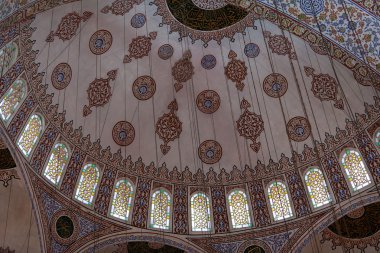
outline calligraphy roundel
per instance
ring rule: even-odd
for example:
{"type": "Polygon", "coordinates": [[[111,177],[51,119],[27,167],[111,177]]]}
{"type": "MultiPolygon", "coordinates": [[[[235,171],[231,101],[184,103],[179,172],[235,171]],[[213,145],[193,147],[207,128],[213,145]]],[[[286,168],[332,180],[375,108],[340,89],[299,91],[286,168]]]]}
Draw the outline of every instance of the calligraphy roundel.
{"type": "Polygon", "coordinates": [[[158,50],[158,55],[161,59],[166,60],[167,60],[173,55],[174,51],[173,47],[169,44],[165,44],[161,46],[160,47],[158,50]]]}
{"type": "Polygon", "coordinates": [[[65,89],[69,84],[71,80],[72,76],[72,71],[70,65],[66,63],[59,63],[54,69],[51,76],[51,79],[53,87],[59,90],[65,89]]]}
{"type": "Polygon", "coordinates": [[[307,139],[310,135],[311,131],[311,127],[309,122],[306,118],[298,116],[291,119],[287,124],[287,132],[290,139],[297,142],[301,142],[307,139]]]}
{"type": "Polygon", "coordinates": [[[147,100],[153,96],[156,90],[156,84],[153,78],[149,76],[143,76],[139,77],[134,81],[132,89],[135,97],[140,100],[147,100]]]}
{"type": "Polygon", "coordinates": [[[135,137],[135,132],[134,128],[132,124],[126,121],[121,121],[114,125],[112,132],[112,136],[114,140],[118,145],[122,146],[126,146],[130,145],[133,141],[135,137]]]}
{"type": "Polygon", "coordinates": [[[269,75],[268,75],[264,80],[263,88],[266,94],[271,97],[278,98],[284,95],[286,92],[288,88],[288,83],[286,79],[283,75],[277,73],[273,73],[269,75]]]}
{"type": "Polygon", "coordinates": [[[212,140],[207,140],[203,142],[199,145],[198,152],[199,157],[202,161],[203,162],[207,164],[214,164],[218,162],[221,159],[222,155],[222,148],[220,144],[216,141],[212,140]]]}
{"type": "Polygon", "coordinates": [[[206,91],[202,91],[197,97],[196,102],[198,109],[202,112],[207,114],[211,114],[217,111],[220,105],[220,97],[217,92],[216,92],[212,90],[204,90],[206,91]]]}
{"type": "Polygon", "coordinates": [[[112,44],[112,36],[110,32],[106,30],[99,30],[92,35],[89,42],[89,46],[92,53],[96,55],[100,55],[103,54],[108,51],[112,44]]]}

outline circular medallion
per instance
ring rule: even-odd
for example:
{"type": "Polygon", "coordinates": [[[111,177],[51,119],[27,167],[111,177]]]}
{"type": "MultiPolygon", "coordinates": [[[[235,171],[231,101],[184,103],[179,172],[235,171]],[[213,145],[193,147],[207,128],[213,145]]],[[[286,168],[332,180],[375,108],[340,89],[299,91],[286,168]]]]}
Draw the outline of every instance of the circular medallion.
{"type": "Polygon", "coordinates": [[[156,90],[156,84],[154,80],[154,79],[149,76],[143,76],[139,77],[134,81],[132,89],[135,97],[140,100],[146,100],[152,97],[154,94],[156,90]]]}
{"type": "Polygon", "coordinates": [[[56,224],[56,231],[58,235],[62,238],[66,239],[72,236],[74,229],[74,225],[72,220],[67,216],[61,216],[57,219],[56,224]]]}
{"type": "Polygon", "coordinates": [[[207,114],[211,114],[217,111],[220,105],[220,98],[217,92],[216,92],[212,90],[204,90],[206,91],[202,91],[197,97],[196,102],[198,109],[202,112],[207,114]]]}
{"type": "Polygon", "coordinates": [[[324,0],[300,0],[300,7],[303,12],[308,15],[317,15],[321,13],[324,9],[324,0]]]}
{"type": "Polygon", "coordinates": [[[206,55],[202,58],[201,63],[201,64],[203,68],[208,70],[213,69],[216,65],[216,58],[212,55],[206,55]]]}
{"type": "Polygon", "coordinates": [[[350,213],[347,214],[348,217],[352,219],[357,219],[363,216],[365,212],[365,208],[363,207],[362,207],[355,209],[356,210],[350,212],[350,213]]]}
{"type": "Polygon", "coordinates": [[[161,46],[160,47],[158,50],[158,54],[160,58],[164,60],[168,60],[173,54],[174,50],[172,46],[169,44],[165,44],[161,46]]]}
{"type": "Polygon", "coordinates": [[[134,128],[132,124],[126,121],[121,121],[114,125],[112,132],[112,136],[114,140],[118,145],[123,146],[127,146],[131,144],[134,140],[135,136],[135,132],[134,128]]]}
{"type": "Polygon", "coordinates": [[[264,79],[263,88],[266,94],[271,97],[278,98],[284,95],[286,92],[288,88],[288,83],[286,79],[283,75],[277,73],[273,73],[269,75],[264,79]]]}
{"type": "Polygon", "coordinates": [[[309,136],[311,132],[311,128],[310,124],[306,118],[298,116],[291,119],[287,124],[287,132],[290,139],[294,141],[299,142],[306,140],[309,136]]]}
{"type": "Polygon", "coordinates": [[[108,51],[112,44],[112,36],[110,32],[106,30],[99,30],[92,35],[89,42],[89,46],[92,53],[96,55],[100,55],[103,54],[108,51]]]}
{"type": "Polygon", "coordinates": [[[71,80],[72,76],[72,71],[70,65],[69,65],[66,63],[59,63],[54,69],[51,76],[51,79],[53,87],[59,90],[65,89],[69,84],[71,80]]]}
{"type": "Polygon", "coordinates": [[[265,250],[261,247],[256,245],[252,245],[250,246],[244,250],[244,253],[265,253],[265,250]]]}
{"type": "Polygon", "coordinates": [[[131,26],[135,28],[140,28],[144,26],[146,22],[146,18],[144,14],[140,13],[138,13],[134,15],[131,19],[131,26]]]}
{"type": "Polygon", "coordinates": [[[203,162],[207,164],[214,164],[218,162],[221,159],[222,155],[222,148],[219,143],[213,140],[207,140],[203,142],[199,145],[198,152],[199,157],[202,161],[203,162]]]}
{"type": "Polygon", "coordinates": [[[250,58],[254,58],[258,56],[260,52],[260,49],[258,45],[254,43],[250,43],[245,46],[244,51],[245,55],[250,58]]]}
{"type": "Polygon", "coordinates": [[[67,210],[62,210],[57,212],[53,215],[50,228],[52,233],[53,238],[59,243],[63,245],[67,245],[72,243],[77,239],[79,232],[79,226],[77,218],[74,214],[67,210]]]}

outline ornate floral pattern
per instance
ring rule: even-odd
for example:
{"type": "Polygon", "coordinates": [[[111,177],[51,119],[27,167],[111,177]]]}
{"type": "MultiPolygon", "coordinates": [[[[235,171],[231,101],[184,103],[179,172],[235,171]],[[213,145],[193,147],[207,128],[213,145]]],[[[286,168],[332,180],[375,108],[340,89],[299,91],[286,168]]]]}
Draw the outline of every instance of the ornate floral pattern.
{"type": "Polygon", "coordinates": [[[69,13],[63,17],[56,31],[55,32],[51,31],[46,40],[46,42],[52,42],[54,41],[54,37],[56,36],[63,41],[69,40],[74,36],[76,32],[79,27],[80,22],[84,22],[88,20],[92,15],[94,13],[86,11],[85,11],[81,17],[77,12],[73,12],[69,13]]]}
{"type": "Polygon", "coordinates": [[[51,76],[51,80],[53,87],[59,90],[65,89],[69,84],[71,80],[72,76],[72,71],[70,65],[66,63],[59,63],[54,69],[51,76]]]}
{"type": "Polygon", "coordinates": [[[107,79],[101,78],[97,78],[92,82],[91,82],[89,87],[87,91],[88,95],[89,105],[85,105],[83,109],[83,116],[87,116],[92,112],[91,108],[95,106],[96,107],[103,106],[107,103],[109,102],[110,98],[112,95],[111,90],[110,81],[116,79],[117,71],[118,70],[112,70],[107,73],[108,78],[107,79]]]}
{"type": "Polygon", "coordinates": [[[118,145],[123,146],[127,146],[131,144],[134,140],[135,136],[135,130],[132,124],[126,121],[120,121],[113,127],[112,134],[113,139],[118,145]]]}
{"type": "Polygon", "coordinates": [[[246,78],[247,74],[247,68],[244,61],[238,60],[236,59],[237,55],[235,52],[231,50],[228,55],[228,57],[230,60],[226,67],[225,68],[225,73],[226,77],[236,83],[236,86],[238,90],[242,91],[244,87],[244,83],[242,81],[246,78]]]}
{"type": "Polygon", "coordinates": [[[218,163],[222,156],[222,148],[220,144],[216,141],[212,140],[206,140],[201,143],[198,149],[198,154],[201,161],[207,164],[213,164],[218,163]]]}
{"type": "Polygon", "coordinates": [[[89,47],[92,53],[96,55],[100,55],[103,54],[108,51],[112,44],[113,38],[112,39],[112,35],[109,31],[105,30],[98,30],[100,31],[96,31],[91,37],[89,43],[89,47]]]}
{"type": "Polygon", "coordinates": [[[176,82],[174,85],[177,92],[183,88],[183,83],[191,79],[194,74],[194,67],[191,61],[191,59],[192,55],[190,51],[186,51],[183,55],[181,59],[176,62],[172,69],[172,75],[174,79],[176,82]]]}
{"type": "Polygon", "coordinates": [[[153,78],[149,76],[141,76],[136,79],[133,84],[132,89],[134,95],[137,99],[142,100],[147,100],[151,98],[154,94],[156,90],[156,84],[153,78]]]}
{"type": "Polygon", "coordinates": [[[264,79],[263,88],[266,94],[271,97],[276,98],[282,97],[286,92],[288,88],[288,83],[286,79],[283,75],[277,73],[273,73],[269,75],[264,79]]]}
{"type": "Polygon", "coordinates": [[[169,141],[174,141],[174,140],[179,137],[182,131],[182,123],[179,119],[175,112],[178,111],[178,105],[176,100],[174,100],[169,104],[168,108],[171,112],[165,114],[159,118],[156,124],[156,132],[160,138],[165,142],[159,146],[163,154],[166,155],[170,149],[170,146],[168,146],[169,141]]]}
{"type": "Polygon", "coordinates": [[[344,108],[344,104],[342,99],[338,99],[338,86],[336,81],[334,78],[327,74],[320,74],[318,75],[314,74],[314,69],[310,67],[305,67],[305,71],[307,76],[312,76],[313,80],[312,81],[312,87],[311,89],[315,97],[316,97],[322,101],[327,101],[331,100],[335,102],[334,105],[337,108],[343,110],[344,108]]]}
{"type": "Polygon", "coordinates": [[[133,7],[135,5],[141,4],[144,1],[142,0],[127,0],[129,1],[121,0],[115,0],[111,5],[111,6],[108,5],[101,9],[101,12],[105,14],[109,13],[110,10],[114,15],[121,15],[123,16],[130,11],[133,7]]]}
{"type": "Polygon", "coordinates": [[[198,94],[196,101],[197,106],[200,111],[207,114],[211,114],[217,111],[220,105],[220,98],[217,92],[216,92],[212,90],[205,90],[198,94]]]}
{"type": "Polygon", "coordinates": [[[292,45],[288,38],[282,35],[272,35],[270,32],[266,31],[264,33],[264,37],[267,38],[269,47],[272,51],[272,52],[277,54],[280,55],[288,55],[290,59],[296,60],[297,58],[296,53],[292,51],[292,45]]]}
{"type": "Polygon", "coordinates": [[[307,139],[309,136],[311,132],[311,127],[309,122],[306,118],[298,116],[293,118],[287,123],[286,127],[288,135],[290,139],[297,142],[301,142],[307,139]]]}
{"type": "Polygon", "coordinates": [[[243,113],[236,122],[237,124],[237,128],[240,135],[252,141],[253,142],[250,146],[254,152],[258,152],[260,148],[261,144],[261,143],[256,141],[256,140],[264,129],[264,123],[261,116],[251,112],[247,109],[251,106],[247,100],[243,99],[240,105],[240,108],[245,111],[243,113]]]}
{"type": "Polygon", "coordinates": [[[130,63],[132,60],[132,58],[138,59],[148,55],[151,50],[152,45],[151,41],[156,39],[157,33],[158,32],[149,32],[149,37],[145,36],[139,36],[133,39],[131,43],[129,45],[129,55],[125,55],[123,62],[126,63],[130,63]]]}

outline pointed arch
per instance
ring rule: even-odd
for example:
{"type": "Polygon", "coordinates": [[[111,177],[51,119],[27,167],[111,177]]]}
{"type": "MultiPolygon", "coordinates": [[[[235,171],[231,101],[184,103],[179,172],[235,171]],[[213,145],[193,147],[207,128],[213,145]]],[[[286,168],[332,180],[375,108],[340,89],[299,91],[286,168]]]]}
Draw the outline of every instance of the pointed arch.
{"type": "Polygon", "coordinates": [[[293,216],[293,212],[291,206],[288,193],[286,186],[283,182],[279,181],[273,181],[268,187],[268,196],[271,208],[274,221],[278,221],[283,220],[289,218],[293,216]]]}
{"type": "Polygon", "coordinates": [[[110,213],[110,215],[116,218],[126,221],[129,219],[130,209],[131,211],[132,200],[134,189],[132,184],[129,180],[125,179],[121,179],[116,183],[113,195],[110,213]]]}
{"type": "Polygon", "coordinates": [[[13,115],[17,110],[26,96],[27,90],[25,79],[19,78],[15,80],[9,89],[5,94],[1,100],[0,105],[0,114],[1,118],[5,124],[9,123],[13,115]]]}
{"type": "Polygon", "coordinates": [[[191,213],[191,227],[193,232],[200,232],[211,231],[211,221],[210,202],[209,198],[205,193],[199,192],[193,193],[190,199],[191,213]]]}
{"type": "Polygon", "coordinates": [[[371,179],[369,175],[368,171],[361,155],[357,150],[347,148],[341,152],[341,157],[340,161],[344,171],[344,173],[352,191],[355,192],[371,184],[371,179]]]}
{"type": "Polygon", "coordinates": [[[48,162],[44,170],[43,174],[46,179],[48,179],[48,181],[54,185],[59,185],[61,179],[65,168],[67,165],[69,157],[69,150],[67,146],[63,143],[56,143],[52,149],[48,162]]]}
{"type": "Polygon", "coordinates": [[[245,192],[239,189],[236,189],[229,193],[228,198],[228,203],[230,211],[231,220],[232,228],[236,229],[239,228],[247,228],[252,226],[251,218],[250,216],[248,204],[248,200],[246,195],[245,192]]]}
{"type": "Polygon", "coordinates": [[[378,129],[377,129],[374,135],[374,141],[377,148],[380,148],[380,128],[378,129]]]}
{"type": "Polygon", "coordinates": [[[29,118],[27,123],[20,135],[20,136],[17,142],[17,145],[25,157],[29,157],[33,149],[37,143],[41,135],[43,128],[43,117],[38,114],[32,114],[29,118]]]}
{"type": "Polygon", "coordinates": [[[164,189],[159,189],[152,193],[151,202],[150,224],[152,228],[166,229],[167,231],[170,227],[170,218],[171,202],[171,198],[169,193],[164,189]]]}
{"type": "Polygon", "coordinates": [[[328,204],[332,201],[331,195],[330,195],[326,181],[322,171],[317,167],[310,167],[306,172],[304,178],[307,188],[310,199],[314,208],[318,208],[324,206],[328,204]]]}
{"type": "Polygon", "coordinates": [[[80,177],[75,194],[75,199],[87,205],[92,205],[96,191],[100,176],[100,172],[98,168],[95,164],[89,163],[82,168],[80,177]]]}
{"type": "Polygon", "coordinates": [[[13,41],[11,42],[10,42],[6,45],[0,50],[0,76],[3,76],[7,71],[16,61],[19,53],[19,49],[17,44],[13,41]]]}

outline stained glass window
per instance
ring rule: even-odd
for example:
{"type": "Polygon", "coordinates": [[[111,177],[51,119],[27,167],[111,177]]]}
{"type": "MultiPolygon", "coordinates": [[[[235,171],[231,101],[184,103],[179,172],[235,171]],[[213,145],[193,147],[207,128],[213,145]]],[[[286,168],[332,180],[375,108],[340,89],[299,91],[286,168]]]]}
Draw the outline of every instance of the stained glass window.
{"type": "Polygon", "coordinates": [[[310,198],[314,207],[317,208],[327,204],[331,202],[332,200],[330,196],[324,176],[321,170],[317,168],[313,167],[309,168],[305,175],[305,180],[310,198]]]}
{"type": "Polygon", "coordinates": [[[171,200],[170,196],[167,191],[166,191],[162,189],[155,191],[152,195],[152,199],[151,203],[152,205],[151,212],[150,223],[153,228],[168,229],[169,229],[170,221],[170,212],[171,200]]]}
{"type": "Polygon", "coordinates": [[[198,193],[193,194],[191,198],[191,213],[192,231],[209,231],[211,230],[210,209],[210,202],[208,197],[203,193],[198,192],[198,193]]]}
{"type": "Polygon", "coordinates": [[[85,204],[90,205],[92,204],[99,179],[99,170],[95,164],[86,164],[83,168],[81,172],[80,178],[75,195],[75,198],[85,204]]]}
{"type": "Polygon", "coordinates": [[[18,47],[16,43],[14,42],[10,42],[12,43],[8,43],[5,47],[0,50],[0,75],[4,75],[9,68],[13,65],[17,58],[18,54],[18,47]]]}
{"type": "Polygon", "coordinates": [[[110,215],[120,219],[127,220],[128,220],[130,210],[132,201],[133,189],[133,188],[130,182],[125,179],[122,179],[116,183],[112,203],[110,215]]]}
{"type": "Polygon", "coordinates": [[[347,149],[342,152],[344,152],[342,156],[341,163],[343,167],[347,177],[352,187],[353,191],[357,191],[370,184],[371,180],[367,171],[365,167],[365,165],[360,154],[356,151],[351,149],[347,149]]]}
{"type": "Polygon", "coordinates": [[[16,111],[26,95],[26,84],[24,80],[22,79],[17,79],[11,86],[10,88],[6,93],[0,103],[0,115],[2,119],[4,122],[8,122],[11,117],[15,111],[16,111]]]}
{"type": "Polygon", "coordinates": [[[268,195],[270,202],[271,207],[274,220],[276,221],[285,219],[293,216],[289,198],[286,187],[282,182],[273,182],[268,188],[268,195]]]}
{"type": "Polygon", "coordinates": [[[249,211],[248,203],[246,195],[243,191],[239,190],[233,190],[228,196],[228,201],[230,210],[232,226],[234,228],[242,228],[251,227],[251,221],[249,211]]]}
{"type": "Polygon", "coordinates": [[[66,166],[68,161],[69,155],[68,149],[65,144],[61,143],[58,143],[54,145],[43,175],[52,183],[57,186],[60,181],[61,177],[65,167],[66,166]]]}
{"type": "Polygon", "coordinates": [[[375,143],[378,148],[380,148],[380,129],[378,129],[375,134],[375,143]]]}
{"type": "Polygon", "coordinates": [[[43,125],[41,116],[37,115],[38,114],[33,114],[29,119],[26,125],[26,126],[22,132],[17,143],[18,146],[22,152],[28,158],[33,148],[36,144],[41,134],[43,125]]]}

